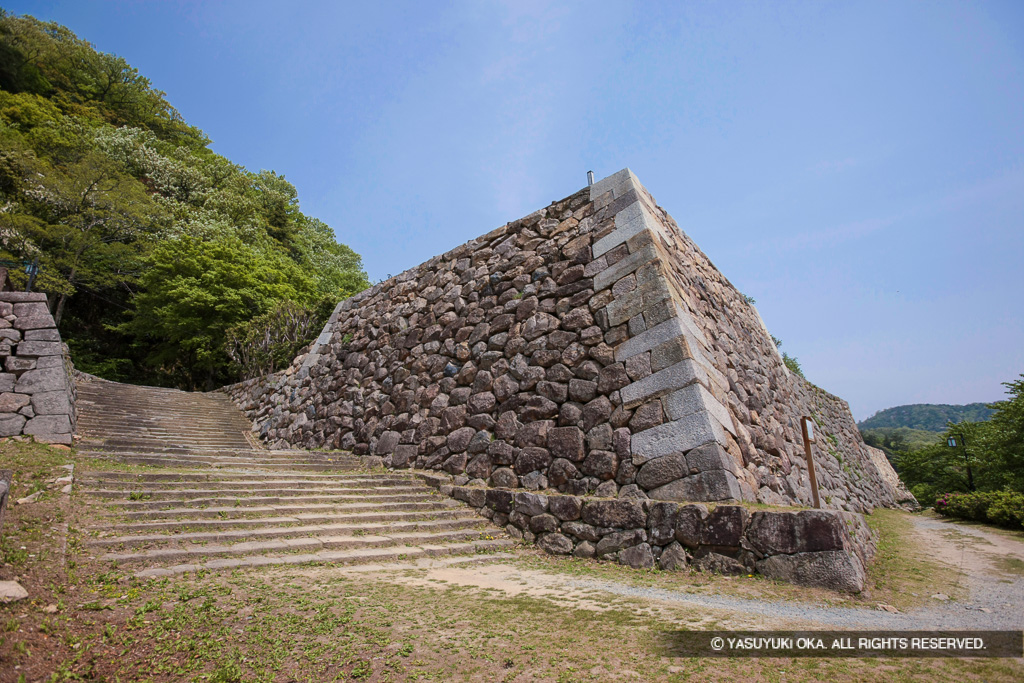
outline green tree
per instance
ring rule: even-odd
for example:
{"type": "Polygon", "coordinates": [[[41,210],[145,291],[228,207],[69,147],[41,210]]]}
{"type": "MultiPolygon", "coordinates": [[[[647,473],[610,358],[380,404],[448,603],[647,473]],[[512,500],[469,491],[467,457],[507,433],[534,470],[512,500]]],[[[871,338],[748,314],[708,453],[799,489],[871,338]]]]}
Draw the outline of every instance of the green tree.
{"type": "Polygon", "coordinates": [[[148,348],[146,362],[191,389],[210,388],[225,380],[228,361],[225,346],[227,329],[265,313],[279,300],[310,302],[315,296],[315,282],[288,258],[274,258],[233,236],[207,241],[185,235],[161,244],[149,256],[141,283],[144,290],[135,297],[135,314],[120,329],[133,335],[148,348]]]}

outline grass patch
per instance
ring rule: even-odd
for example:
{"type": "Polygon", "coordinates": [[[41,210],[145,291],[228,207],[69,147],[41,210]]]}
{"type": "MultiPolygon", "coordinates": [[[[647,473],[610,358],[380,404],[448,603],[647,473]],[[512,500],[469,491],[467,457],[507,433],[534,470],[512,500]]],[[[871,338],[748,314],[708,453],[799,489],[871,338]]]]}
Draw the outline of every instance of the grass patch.
{"type": "Polygon", "coordinates": [[[868,524],[878,535],[877,551],[873,562],[868,568],[868,577],[872,601],[891,604],[902,610],[918,606],[927,602],[932,594],[943,593],[955,599],[963,597],[965,590],[958,571],[933,560],[915,537],[911,513],[889,509],[876,509],[867,518],[868,524]]]}

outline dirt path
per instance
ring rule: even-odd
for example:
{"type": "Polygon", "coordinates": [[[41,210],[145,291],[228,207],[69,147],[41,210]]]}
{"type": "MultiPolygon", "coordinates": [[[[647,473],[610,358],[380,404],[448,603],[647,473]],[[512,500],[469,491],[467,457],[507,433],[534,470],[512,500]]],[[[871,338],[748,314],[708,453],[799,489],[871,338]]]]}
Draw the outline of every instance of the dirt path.
{"type": "Polygon", "coordinates": [[[662,613],[685,607],[713,610],[720,626],[776,628],[783,624],[792,628],[836,627],[845,628],[903,630],[963,629],[976,630],[1024,629],[1024,536],[961,524],[933,516],[915,515],[912,519],[917,540],[933,559],[957,571],[965,599],[958,601],[922,595],[924,606],[902,613],[892,613],[875,608],[834,606],[810,601],[772,600],[724,594],[700,594],[688,589],[674,590],[661,587],[643,587],[620,581],[578,576],[526,568],[515,562],[502,562],[471,567],[449,566],[419,567],[418,571],[382,570],[393,581],[419,587],[452,585],[510,596],[528,595],[578,609],[602,610],[625,599],[638,609],[662,613]]]}

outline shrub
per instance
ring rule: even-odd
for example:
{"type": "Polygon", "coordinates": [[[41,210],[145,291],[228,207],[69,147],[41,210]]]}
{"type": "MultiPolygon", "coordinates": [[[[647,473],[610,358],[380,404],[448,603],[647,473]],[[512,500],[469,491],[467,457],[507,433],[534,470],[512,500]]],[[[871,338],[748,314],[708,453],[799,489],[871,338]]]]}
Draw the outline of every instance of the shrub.
{"type": "Polygon", "coordinates": [[[1014,528],[1024,527],[1024,494],[1007,490],[966,493],[952,493],[944,494],[936,499],[934,509],[941,515],[989,523],[1014,528]]]}

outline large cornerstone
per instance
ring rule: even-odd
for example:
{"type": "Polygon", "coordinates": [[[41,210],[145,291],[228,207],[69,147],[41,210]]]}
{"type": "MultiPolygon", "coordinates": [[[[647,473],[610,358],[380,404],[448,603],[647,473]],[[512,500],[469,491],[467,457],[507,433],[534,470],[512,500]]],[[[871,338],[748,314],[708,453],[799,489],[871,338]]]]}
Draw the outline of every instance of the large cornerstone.
{"type": "Polygon", "coordinates": [[[776,505],[809,505],[812,499],[799,419],[813,418],[820,438],[812,446],[822,507],[858,512],[911,499],[885,460],[874,456],[861,439],[846,403],[788,371],[755,308],[732,286],[627,169],[540,210],[434,258],[339,304],[316,343],[286,371],[225,389],[254,420],[254,428],[272,447],[339,448],[377,459],[387,467],[445,471],[460,483],[495,488],[557,491],[565,495],[684,502],[758,502],[776,505]]]}

